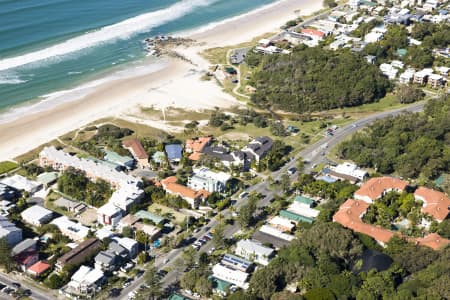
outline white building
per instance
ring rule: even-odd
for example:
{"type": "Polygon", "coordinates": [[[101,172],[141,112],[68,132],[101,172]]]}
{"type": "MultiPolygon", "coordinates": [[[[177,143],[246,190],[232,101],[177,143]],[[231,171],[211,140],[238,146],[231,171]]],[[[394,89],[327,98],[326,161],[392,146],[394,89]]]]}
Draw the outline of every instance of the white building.
{"type": "Polygon", "coordinates": [[[73,289],[79,293],[89,292],[90,290],[95,289],[100,286],[104,278],[104,274],[101,270],[82,265],[73,275],[70,281],[67,286],[73,289]]]}
{"type": "Polygon", "coordinates": [[[53,217],[53,212],[43,207],[38,205],[35,205],[28,208],[21,213],[21,217],[25,222],[34,226],[40,226],[44,224],[49,222],[53,217]]]}
{"type": "Polygon", "coordinates": [[[364,180],[364,178],[369,174],[365,170],[358,168],[358,166],[349,162],[345,162],[341,164],[339,164],[336,166],[331,166],[330,169],[332,171],[338,176],[340,174],[352,177],[360,181],[364,180]]]}
{"type": "Polygon", "coordinates": [[[248,287],[248,283],[247,281],[249,274],[245,272],[220,264],[216,264],[212,269],[213,273],[213,276],[219,279],[233,284],[243,289],[247,289],[248,287]]]}
{"type": "Polygon", "coordinates": [[[290,220],[279,216],[276,216],[274,217],[268,221],[269,224],[274,227],[283,231],[287,231],[290,232],[294,229],[295,225],[290,220]]]}
{"type": "Polygon", "coordinates": [[[399,79],[400,83],[407,84],[412,82],[414,77],[415,71],[414,69],[408,68],[406,71],[401,74],[400,75],[399,79]]]}
{"type": "Polygon", "coordinates": [[[32,194],[38,191],[42,186],[43,185],[39,183],[28,179],[20,175],[15,174],[14,176],[3,178],[0,182],[8,186],[15,188],[15,189],[20,191],[24,190],[25,191],[32,194]]]}
{"type": "Polygon", "coordinates": [[[243,257],[251,261],[264,265],[268,265],[270,260],[274,254],[274,249],[264,246],[260,243],[255,241],[249,240],[239,240],[236,246],[235,254],[239,256],[243,257]]]}
{"type": "Polygon", "coordinates": [[[384,75],[388,77],[390,80],[394,80],[395,79],[398,72],[398,69],[392,66],[391,64],[384,63],[380,65],[380,69],[384,75]]]}
{"type": "Polygon", "coordinates": [[[348,3],[348,4],[352,10],[358,10],[359,6],[361,2],[360,0],[350,0],[348,3]]]}
{"type": "Polygon", "coordinates": [[[189,177],[187,186],[195,190],[199,190],[203,189],[211,193],[216,192],[225,192],[226,182],[232,177],[228,174],[223,172],[214,172],[206,168],[201,168],[194,171],[194,176],[189,177]]]}
{"type": "Polygon", "coordinates": [[[109,202],[101,206],[97,211],[97,213],[98,223],[101,224],[114,227],[118,224],[122,217],[122,209],[121,209],[110,202],[109,202]]]}
{"type": "Polygon", "coordinates": [[[129,252],[130,258],[134,258],[137,255],[138,251],[138,242],[133,239],[125,237],[120,238],[118,237],[114,237],[113,239],[121,246],[124,248],[129,252]]]}
{"type": "Polygon", "coordinates": [[[109,200],[109,202],[116,206],[124,211],[128,211],[128,210],[132,204],[137,203],[141,200],[144,195],[144,191],[138,187],[134,185],[128,185],[119,189],[114,192],[109,200]]]}
{"type": "Polygon", "coordinates": [[[316,209],[310,208],[307,204],[301,203],[295,201],[295,202],[292,203],[287,210],[296,214],[307,217],[308,218],[315,218],[319,215],[320,211],[316,209]]]}
{"type": "Polygon", "coordinates": [[[71,221],[68,217],[64,216],[54,219],[51,223],[58,227],[62,234],[66,236],[75,241],[80,241],[84,240],[87,236],[89,232],[89,228],[85,226],[84,226],[80,223],[71,221]]]}
{"type": "Polygon", "coordinates": [[[285,233],[278,229],[274,227],[268,225],[264,225],[258,230],[261,232],[286,241],[291,241],[295,238],[293,235],[285,233]]]}
{"type": "Polygon", "coordinates": [[[7,241],[10,246],[13,246],[22,241],[22,229],[21,229],[17,227],[5,217],[4,216],[0,216],[0,238],[6,238],[7,241]]]}
{"type": "Polygon", "coordinates": [[[364,36],[364,42],[369,43],[374,43],[379,41],[382,40],[383,36],[383,33],[379,32],[370,32],[364,36]]]}

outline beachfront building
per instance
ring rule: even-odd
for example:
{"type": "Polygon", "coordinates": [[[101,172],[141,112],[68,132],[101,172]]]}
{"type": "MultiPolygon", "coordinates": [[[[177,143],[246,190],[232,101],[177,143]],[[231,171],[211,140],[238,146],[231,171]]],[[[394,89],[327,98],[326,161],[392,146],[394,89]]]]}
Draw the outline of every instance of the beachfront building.
{"type": "Polygon", "coordinates": [[[17,244],[21,241],[22,241],[22,229],[21,229],[17,227],[5,217],[0,215],[0,238],[5,238],[10,246],[13,246],[17,244]]]}
{"type": "Polygon", "coordinates": [[[380,198],[390,191],[403,192],[406,188],[408,186],[408,182],[403,180],[392,177],[378,177],[376,178],[371,178],[358,189],[354,194],[354,199],[364,201],[368,203],[373,203],[376,199],[380,198]]]}
{"type": "Polygon", "coordinates": [[[84,226],[80,223],[72,221],[66,216],[62,216],[60,217],[55,219],[50,223],[58,227],[62,234],[68,237],[74,241],[80,241],[84,240],[87,236],[89,232],[89,228],[85,226],[84,226]]]}
{"type": "Polygon", "coordinates": [[[166,192],[170,194],[179,196],[188,202],[192,208],[198,208],[201,202],[205,201],[210,194],[208,191],[202,189],[197,191],[190,188],[177,183],[177,179],[174,175],[170,177],[168,177],[161,181],[162,186],[166,192]]]}
{"type": "Polygon", "coordinates": [[[244,152],[248,155],[251,160],[255,160],[258,162],[266,156],[268,152],[272,149],[273,143],[272,139],[266,136],[260,136],[251,141],[248,145],[247,145],[241,150],[244,152]]]}
{"type": "Polygon", "coordinates": [[[270,260],[275,254],[274,249],[264,246],[260,243],[255,241],[249,240],[240,240],[236,245],[235,254],[251,261],[253,261],[262,265],[268,265],[270,260]]]}
{"type": "Polygon", "coordinates": [[[165,145],[165,151],[167,155],[168,160],[172,163],[179,163],[182,157],[182,152],[183,148],[181,144],[168,144],[170,145],[165,145]]]}
{"type": "Polygon", "coordinates": [[[231,177],[229,174],[222,172],[214,172],[205,167],[193,171],[194,175],[188,178],[188,186],[194,190],[205,190],[211,193],[216,192],[221,193],[225,191],[226,183],[231,177]]]}
{"type": "Polygon", "coordinates": [[[214,277],[225,281],[235,285],[243,289],[247,289],[248,288],[248,284],[247,279],[248,281],[249,274],[240,270],[236,269],[233,268],[229,266],[225,266],[219,263],[215,265],[214,265],[212,269],[213,275],[214,277]]]}
{"type": "Polygon", "coordinates": [[[148,168],[150,167],[148,159],[149,159],[148,155],[139,140],[135,139],[130,139],[122,142],[122,146],[130,152],[136,161],[139,168],[148,168]]]}
{"type": "Polygon", "coordinates": [[[0,183],[4,184],[13,188],[19,191],[25,191],[31,194],[33,194],[42,188],[42,184],[39,183],[28,179],[27,178],[17,174],[14,175],[0,180],[0,183]]]}
{"type": "Polygon", "coordinates": [[[199,160],[199,159],[202,154],[204,149],[211,144],[213,138],[209,137],[198,137],[200,138],[190,139],[186,140],[185,147],[185,151],[190,154],[189,159],[195,161],[199,160]]]}
{"type": "Polygon", "coordinates": [[[135,185],[128,185],[119,189],[114,192],[108,202],[111,203],[124,211],[128,211],[131,206],[136,203],[139,203],[145,194],[142,189],[135,185]]]}
{"type": "Polygon", "coordinates": [[[102,206],[97,210],[97,217],[98,223],[104,225],[114,227],[112,228],[116,227],[122,217],[122,209],[121,209],[113,204],[112,202],[108,202],[102,206]]]}
{"type": "Polygon", "coordinates": [[[53,217],[53,212],[43,207],[38,205],[34,205],[24,210],[21,214],[23,221],[34,226],[40,226],[44,224],[49,222],[53,217]]]}

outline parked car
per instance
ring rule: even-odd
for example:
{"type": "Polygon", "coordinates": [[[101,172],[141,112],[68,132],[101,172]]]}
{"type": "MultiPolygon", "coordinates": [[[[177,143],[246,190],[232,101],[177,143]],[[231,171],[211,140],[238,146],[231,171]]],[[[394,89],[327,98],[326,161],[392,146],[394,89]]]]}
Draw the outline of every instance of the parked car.
{"type": "Polygon", "coordinates": [[[239,196],[240,199],[243,199],[250,193],[246,192],[242,192],[239,196]]]}
{"type": "Polygon", "coordinates": [[[290,168],[289,167],[288,171],[287,171],[289,175],[292,175],[296,173],[297,169],[294,167],[290,168]]]}

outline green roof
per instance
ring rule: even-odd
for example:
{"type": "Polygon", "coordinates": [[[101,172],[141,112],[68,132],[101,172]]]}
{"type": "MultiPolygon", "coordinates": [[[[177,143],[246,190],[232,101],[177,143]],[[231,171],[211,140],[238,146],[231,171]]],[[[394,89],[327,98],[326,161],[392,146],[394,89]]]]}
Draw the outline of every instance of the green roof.
{"type": "Polygon", "coordinates": [[[294,199],[294,201],[305,204],[310,206],[316,202],[312,199],[306,197],[300,196],[296,196],[294,199]]]}
{"type": "Polygon", "coordinates": [[[397,53],[398,56],[402,57],[406,55],[407,54],[407,50],[405,49],[397,49],[396,53],[397,53]]]}
{"type": "Polygon", "coordinates": [[[175,293],[174,293],[170,295],[168,299],[169,300],[189,300],[191,299],[187,298],[175,293]]]}
{"type": "Polygon", "coordinates": [[[128,156],[122,156],[117,153],[112,151],[104,150],[105,154],[105,159],[110,162],[120,165],[124,165],[128,163],[134,159],[128,156]]]}
{"type": "Polygon", "coordinates": [[[100,165],[103,165],[110,168],[115,169],[119,167],[119,165],[110,161],[106,161],[98,159],[90,156],[86,158],[86,159],[94,162],[100,165]]]}
{"type": "Polygon", "coordinates": [[[162,151],[158,151],[154,153],[152,157],[153,161],[157,163],[161,163],[165,161],[165,157],[166,157],[165,153],[162,151]]]}
{"type": "Polygon", "coordinates": [[[165,218],[150,212],[142,210],[139,210],[134,216],[142,219],[146,219],[151,221],[156,224],[158,224],[162,223],[165,219],[165,218]]]}
{"type": "Polygon", "coordinates": [[[361,3],[362,5],[366,5],[372,7],[377,6],[377,3],[375,2],[364,0],[362,0],[361,3]]]}
{"type": "Polygon", "coordinates": [[[228,282],[217,278],[213,276],[211,276],[211,280],[214,288],[222,292],[227,292],[229,287],[232,285],[232,284],[228,282]]]}
{"type": "Polygon", "coordinates": [[[37,181],[41,183],[46,185],[51,183],[55,181],[58,177],[58,173],[56,172],[45,172],[37,176],[37,181]]]}
{"type": "Polygon", "coordinates": [[[312,223],[314,220],[311,218],[306,217],[286,210],[281,210],[279,214],[280,216],[288,219],[293,221],[300,222],[312,223]]]}

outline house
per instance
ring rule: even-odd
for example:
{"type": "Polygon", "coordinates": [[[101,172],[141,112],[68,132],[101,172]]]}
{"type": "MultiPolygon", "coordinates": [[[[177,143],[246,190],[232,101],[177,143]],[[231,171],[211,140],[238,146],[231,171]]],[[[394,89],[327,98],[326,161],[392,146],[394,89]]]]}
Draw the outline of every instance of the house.
{"type": "Polygon", "coordinates": [[[259,230],[259,232],[261,232],[265,234],[276,238],[282,240],[289,242],[293,240],[295,238],[293,235],[285,233],[278,229],[274,227],[267,225],[263,225],[259,230]]]}
{"type": "Polygon", "coordinates": [[[364,36],[364,42],[369,43],[374,43],[378,42],[383,39],[383,33],[379,32],[372,32],[374,31],[370,32],[364,36]]]}
{"type": "Polygon", "coordinates": [[[266,136],[260,136],[251,141],[251,142],[242,149],[242,151],[249,155],[250,158],[254,159],[258,162],[266,156],[268,152],[272,149],[273,143],[272,139],[266,136]]]}
{"type": "Polygon", "coordinates": [[[21,241],[22,241],[22,229],[21,229],[17,227],[5,217],[0,215],[0,238],[6,238],[7,241],[10,246],[13,246],[17,244],[21,241]]]}
{"type": "Polygon", "coordinates": [[[136,161],[139,168],[146,168],[150,167],[148,160],[148,155],[139,140],[135,139],[130,139],[122,142],[122,146],[130,152],[136,161]]]}
{"type": "Polygon", "coordinates": [[[26,271],[28,268],[39,260],[39,254],[37,251],[37,241],[32,239],[26,239],[13,247],[11,251],[11,255],[15,260],[17,265],[21,271],[26,271]]]}
{"type": "Polygon", "coordinates": [[[323,40],[326,35],[326,33],[322,31],[314,29],[309,28],[305,28],[301,30],[301,33],[314,39],[319,40],[323,40]]]}
{"type": "Polygon", "coordinates": [[[39,277],[49,270],[51,267],[51,265],[43,261],[38,261],[27,269],[27,273],[36,278],[39,277]]]}
{"type": "Polygon", "coordinates": [[[233,268],[244,272],[248,272],[251,267],[252,267],[253,263],[247,260],[231,254],[225,254],[221,261],[221,265],[229,266],[233,268]]]}
{"type": "Polygon", "coordinates": [[[276,216],[272,218],[267,222],[272,226],[284,232],[293,232],[291,231],[295,228],[295,224],[288,219],[280,216],[276,216]]]}
{"type": "Polygon", "coordinates": [[[71,221],[68,217],[64,216],[55,219],[50,223],[57,226],[63,235],[64,235],[75,241],[80,241],[84,240],[87,236],[89,232],[89,228],[85,226],[84,226],[80,223],[71,221]]]}
{"type": "Polygon", "coordinates": [[[424,69],[415,73],[413,82],[420,85],[424,85],[427,81],[429,76],[433,74],[433,70],[431,68],[427,68],[425,69],[424,69]]]}
{"type": "Polygon", "coordinates": [[[270,260],[275,254],[274,249],[267,247],[263,246],[261,243],[246,239],[248,240],[242,240],[238,241],[236,245],[235,254],[251,261],[264,265],[268,265],[270,260]]]}
{"type": "Polygon", "coordinates": [[[192,208],[198,208],[201,202],[206,200],[210,194],[207,190],[202,190],[196,191],[190,188],[177,183],[176,184],[177,179],[174,175],[161,181],[162,186],[167,193],[179,196],[185,200],[190,204],[192,208]]]}
{"type": "Polygon", "coordinates": [[[168,144],[170,145],[165,145],[165,151],[167,155],[168,160],[172,163],[176,162],[174,163],[180,162],[180,161],[182,157],[182,151],[183,149],[181,144],[168,144]]]}
{"type": "Polygon", "coordinates": [[[315,204],[315,201],[312,199],[299,195],[298,195],[294,197],[294,201],[305,205],[308,207],[312,208],[315,204]]]}
{"type": "Polygon", "coordinates": [[[303,216],[307,218],[312,219],[314,220],[318,215],[320,211],[316,209],[310,208],[309,206],[302,203],[296,202],[294,201],[288,208],[287,210],[301,216],[303,216]]]}
{"type": "Polygon", "coordinates": [[[86,240],[81,243],[76,247],[57,259],[56,268],[61,271],[66,265],[78,265],[88,260],[92,256],[98,252],[101,247],[101,241],[95,238],[91,238],[86,240]]]}
{"type": "Polygon", "coordinates": [[[113,240],[109,243],[108,248],[109,252],[110,251],[119,257],[120,260],[123,261],[127,260],[130,258],[130,254],[129,251],[119,244],[117,241],[113,240]]]}
{"type": "Polygon", "coordinates": [[[135,185],[131,184],[119,189],[114,192],[108,202],[111,203],[115,206],[123,210],[124,211],[128,211],[133,204],[139,203],[142,198],[143,198],[145,194],[143,190],[139,187],[135,185]]]}
{"type": "Polygon", "coordinates": [[[78,202],[72,201],[68,199],[61,197],[56,200],[52,203],[57,207],[60,207],[65,209],[70,212],[73,212],[75,215],[80,213],[84,211],[87,207],[85,204],[78,202]]]}
{"type": "Polygon", "coordinates": [[[36,177],[36,181],[41,184],[46,188],[50,187],[52,184],[56,183],[59,174],[56,172],[45,172],[40,174],[36,177]]]}
{"type": "Polygon", "coordinates": [[[428,79],[428,84],[433,88],[438,88],[444,85],[444,79],[442,75],[436,74],[431,74],[428,79]]]}
{"type": "Polygon", "coordinates": [[[378,177],[370,179],[359,188],[354,194],[354,199],[364,201],[368,203],[373,203],[377,199],[383,196],[387,193],[391,191],[403,192],[408,185],[407,181],[402,180],[392,177],[378,177]]]}
{"type": "Polygon", "coordinates": [[[447,218],[450,212],[449,210],[450,206],[450,199],[444,193],[440,192],[427,188],[423,187],[419,187],[414,193],[415,199],[423,202],[423,205],[421,211],[432,216],[436,221],[441,222],[447,218]]]}
{"type": "Polygon", "coordinates": [[[110,202],[109,202],[101,206],[97,211],[97,219],[99,224],[112,226],[113,228],[116,227],[122,217],[122,209],[121,209],[110,202]]]}
{"type": "Polygon", "coordinates": [[[400,83],[404,84],[408,84],[412,82],[414,78],[415,72],[415,70],[410,68],[409,68],[406,70],[401,74],[400,75],[399,79],[400,83]]]}
{"type": "Polygon", "coordinates": [[[49,222],[53,217],[53,212],[39,205],[34,205],[24,210],[21,214],[23,221],[34,226],[40,226],[49,222]]]}
{"type": "Polygon", "coordinates": [[[434,249],[435,250],[439,250],[450,244],[450,240],[446,239],[435,233],[432,233],[427,235],[422,238],[416,238],[415,240],[416,244],[434,249]]]}
{"type": "Polygon", "coordinates": [[[189,177],[187,186],[195,190],[205,190],[211,193],[217,192],[221,193],[225,191],[227,181],[232,177],[228,174],[223,172],[214,172],[205,167],[193,171],[195,175],[189,177]]]}
{"type": "Polygon", "coordinates": [[[305,222],[310,224],[313,223],[314,219],[300,215],[294,212],[287,210],[281,210],[279,214],[280,216],[281,217],[286,219],[296,224],[297,224],[300,222],[305,222]]]}
{"type": "Polygon", "coordinates": [[[105,227],[99,229],[95,232],[95,236],[100,240],[102,240],[106,238],[111,238],[115,235],[114,234],[112,231],[105,227]]]}
{"type": "Polygon", "coordinates": [[[202,153],[205,147],[210,145],[212,141],[212,138],[210,137],[198,137],[200,138],[190,139],[186,140],[185,152],[189,153],[199,152],[202,153]]]}
{"type": "Polygon", "coordinates": [[[243,169],[246,170],[248,169],[248,163],[247,154],[242,151],[235,151],[231,152],[226,148],[222,146],[209,146],[204,148],[203,154],[212,157],[217,158],[223,165],[227,167],[236,166],[242,166],[243,169]]]}
{"type": "Polygon", "coordinates": [[[118,267],[119,258],[114,251],[110,250],[105,250],[107,251],[102,251],[98,253],[94,260],[95,260],[95,269],[98,269],[104,272],[111,272],[117,269],[119,266],[118,267]]]}
{"type": "Polygon", "coordinates": [[[326,174],[328,175],[335,178],[339,180],[347,180],[353,183],[364,180],[364,178],[368,176],[368,174],[365,170],[358,168],[356,164],[353,164],[348,162],[344,162],[344,163],[329,167],[329,172],[326,174]]]}
{"type": "Polygon", "coordinates": [[[100,285],[101,286],[104,280],[104,274],[101,270],[82,265],[72,276],[71,280],[68,284],[69,288],[77,293],[87,293],[97,289],[100,285]]]}
{"type": "Polygon", "coordinates": [[[39,183],[35,181],[30,180],[20,175],[16,174],[14,175],[0,180],[0,183],[2,183],[15,189],[19,191],[25,191],[31,194],[33,194],[42,188],[42,184],[39,183]]]}
{"type": "Polygon", "coordinates": [[[33,239],[29,239],[29,238],[22,241],[12,248],[11,253],[11,254],[13,257],[25,252],[32,252],[37,250],[37,241],[33,239]]]}
{"type": "Polygon", "coordinates": [[[148,224],[144,224],[144,223],[139,222],[135,224],[135,229],[138,230],[143,231],[148,237],[150,241],[154,241],[161,236],[161,229],[156,226],[148,224]]]}
{"type": "Polygon", "coordinates": [[[247,289],[248,287],[248,282],[247,282],[249,275],[248,273],[232,268],[228,266],[225,266],[219,263],[219,264],[214,265],[212,269],[213,275],[215,277],[219,279],[233,284],[243,289],[247,289]]]}
{"type": "Polygon", "coordinates": [[[20,192],[16,189],[5,184],[1,183],[0,184],[0,200],[13,201],[17,200],[20,196],[20,192]]]}
{"type": "Polygon", "coordinates": [[[162,151],[156,151],[152,156],[152,158],[153,162],[159,165],[164,164],[166,161],[166,156],[164,152],[162,151]]]}
{"type": "Polygon", "coordinates": [[[104,150],[105,155],[104,156],[104,160],[112,163],[129,170],[133,168],[134,166],[134,159],[128,156],[122,156],[117,153],[112,151],[104,150]]]}
{"type": "Polygon", "coordinates": [[[384,63],[380,65],[380,69],[384,75],[388,77],[390,80],[394,80],[396,78],[398,71],[399,70],[391,65],[391,64],[384,63]]]}
{"type": "Polygon", "coordinates": [[[133,239],[125,237],[120,238],[118,237],[116,237],[112,238],[121,246],[127,250],[130,258],[134,258],[137,255],[138,251],[138,246],[139,248],[138,242],[133,239]]]}

